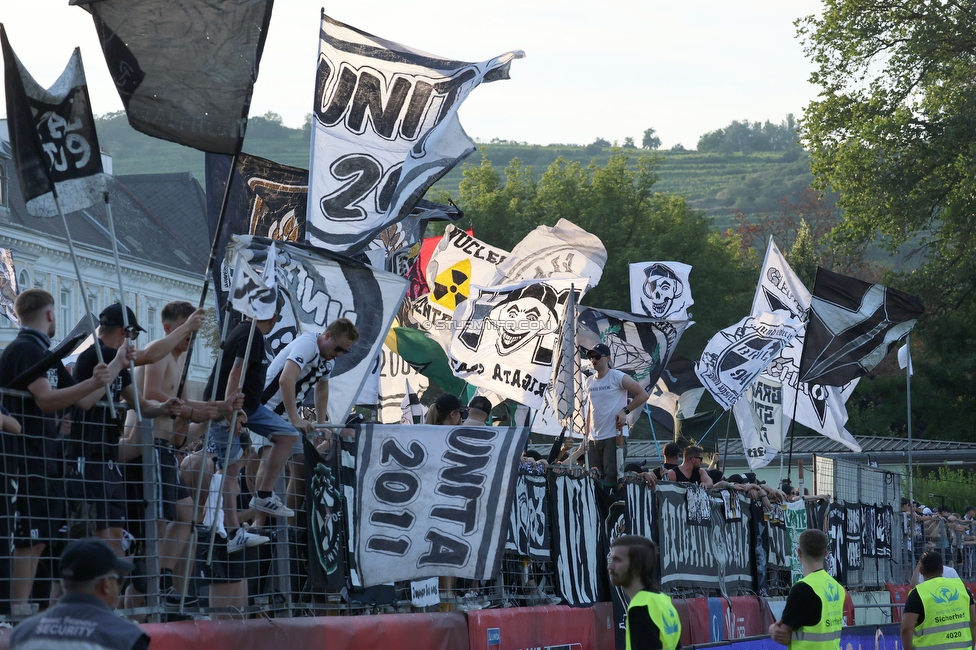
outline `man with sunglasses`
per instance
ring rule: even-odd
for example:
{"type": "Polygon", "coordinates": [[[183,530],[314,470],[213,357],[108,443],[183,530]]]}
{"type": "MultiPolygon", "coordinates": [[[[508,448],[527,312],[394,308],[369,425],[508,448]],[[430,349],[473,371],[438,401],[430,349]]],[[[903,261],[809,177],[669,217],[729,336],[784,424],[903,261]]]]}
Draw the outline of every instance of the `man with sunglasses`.
{"type": "Polygon", "coordinates": [[[20,623],[11,634],[9,647],[13,650],[24,648],[46,648],[51,650],[79,648],[114,650],[147,650],[151,639],[137,625],[116,615],[112,609],[120,596],[122,580],[133,568],[132,563],[117,557],[104,541],[92,538],[75,541],[68,545],[60,557],[59,571],[64,594],[55,606],[20,623]]]}
{"type": "Polygon", "coordinates": [[[618,479],[616,451],[617,437],[621,430],[628,422],[628,415],[647,401],[648,393],[635,380],[621,371],[610,368],[610,348],[601,342],[588,352],[587,356],[596,374],[587,378],[584,385],[587,401],[586,429],[589,441],[588,454],[590,466],[602,472],[603,480],[615,487],[618,479]],[[628,393],[632,394],[633,398],[628,399],[628,393]]]}
{"type": "MultiPolygon", "coordinates": [[[[359,331],[349,319],[339,318],[334,321],[320,334],[310,331],[303,332],[277,354],[269,365],[262,399],[263,405],[285,420],[302,434],[311,433],[316,424],[301,417],[299,411],[309,391],[314,389],[314,402],[317,424],[328,422],[329,377],[338,358],[349,351],[360,338],[359,331]]],[[[288,509],[296,509],[300,504],[300,495],[304,494],[304,450],[301,436],[295,437],[289,450],[277,451],[277,443],[252,430],[252,447],[262,456],[256,479],[257,491],[271,490],[287,460],[291,458],[287,495],[288,509]]]]}

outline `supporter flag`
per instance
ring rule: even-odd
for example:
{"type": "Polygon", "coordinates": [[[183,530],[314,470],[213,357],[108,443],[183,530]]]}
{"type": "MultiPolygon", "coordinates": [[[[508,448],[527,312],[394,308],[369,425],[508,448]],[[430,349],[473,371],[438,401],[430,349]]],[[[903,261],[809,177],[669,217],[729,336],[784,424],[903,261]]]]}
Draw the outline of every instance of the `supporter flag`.
{"type": "Polygon", "coordinates": [[[417,329],[402,327],[394,327],[386,340],[387,347],[400,356],[416,370],[421,374],[436,382],[444,391],[456,395],[461,395],[467,388],[467,384],[463,380],[456,377],[451,370],[447,355],[442,347],[424,332],[417,329]]]}
{"type": "Polygon", "coordinates": [[[675,413],[676,417],[690,417],[696,414],[699,402],[705,391],[695,371],[695,362],[679,355],[673,355],[668,363],[659,381],[663,381],[668,390],[677,396],[677,409],[675,413]]]}
{"type": "MultiPolygon", "coordinates": [[[[857,378],[842,386],[826,386],[799,382],[799,366],[807,325],[804,324],[799,333],[761,375],[761,379],[782,383],[783,409],[786,418],[791,418],[803,425],[858,452],[862,449],[845,427],[848,418],[845,403],[857,384],[857,378]]],[[[770,238],[752,308],[752,316],[783,309],[805,323],[811,301],[810,293],[792,270],[772,238],[770,238]]],[[[740,432],[753,426],[752,419],[736,416],[740,432]]],[[[759,436],[759,431],[755,429],[746,434],[754,438],[759,436]]]]}
{"type": "Polygon", "coordinates": [[[598,285],[607,259],[607,251],[599,238],[565,219],[560,219],[554,227],[540,225],[530,232],[515,246],[509,258],[499,265],[498,272],[492,284],[506,284],[525,280],[545,278],[586,279],[587,283],[577,282],[575,287],[581,291],[598,285]]]}
{"type": "Polygon", "coordinates": [[[428,223],[432,221],[456,221],[464,215],[455,205],[446,206],[422,199],[416,203],[408,216],[401,221],[391,225],[368,244],[366,250],[367,254],[371,255],[373,251],[382,251],[385,256],[387,270],[402,276],[408,276],[410,267],[419,252],[428,223]]]}
{"type": "Polygon", "coordinates": [[[724,410],[729,410],[756,378],[795,336],[801,323],[787,312],[779,311],[774,313],[765,313],[757,317],[747,316],[738,323],[719,332],[708,341],[695,370],[703,385],[724,410]]]}
{"type": "Polygon", "coordinates": [[[552,385],[552,403],[560,424],[574,434],[583,434],[585,424],[583,416],[582,405],[585,398],[583,393],[580,355],[577,343],[577,307],[575,297],[575,291],[571,291],[567,300],[558,343],[552,385]]]}
{"type": "Polygon", "coordinates": [[[133,128],[148,135],[209,152],[231,154],[240,152],[244,138],[253,88],[267,34],[273,0],[79,0],[71,0],[70,4],[81,5],[91,13],[107,65],[133,128]]]}
{"type": "Polygon", "coordinates": [[[786,429],[783,405],[783,386],[780,382],[760,376],[747,390],[743,398],[736,401],[732,409],[739,430],[745,456],[750,469],[755,470],[769,464],[783,448],[784,436],[786,429]]]}
{"type": "Polygon", "coordinates": [[[689,319],[687,310],[693,303],[689,278],[692,266],[677,262],[645,262],[629,264],[631,303],[631,311],[654,318],[689,319]]]}
{"type": "MultiPolygon", "coordinates": [[[[270,359],[303,331],[321,332],[337,317],[347,317],[355,323],[360,333],[360,338],[350,351],[338,358],[330,375],[329,422],[343,422],[368,376],[389,329],[397,308],[405,293],[407,280],[339,255],[292,242],[277,242],[252,236],[241,236],[234,239],[228,248],[225,265],[235,265],[238,254],[250,260],[253,267],[264,266],[270,250],[274,247],[277,285],[284,302],[279,319],[270,333],[265,338],[268,355],[270,359]]],[[[230,282],[222,283],[218,286],[225,296],[230,287],[230,282]]]]}
{"type": "Polygon", "coordinates": [[[251,265],[244,255],[238,255],[235,265],[235,274],[231,294],[231,306],[237,311],[251,319],[258,320],[269,320],[275,316],[277,296],[277,288],[275,272],[275,245],[272,241],[266,257],[263,271],[259,274],[251,265]]]}
{"type": "Polygon", "coordinates": [[[460,125],[456,109],[480,82],[507,78],[510,62],[524,54],[512,51],[481,63],[466,63],[439,58],[362,32],[321,14],[320,44],[312,114],[311,175],[308,209],[308,242],[335,251],[356,251],[366,246],[378,233],[407,216],[426,190],[472,151],[475,147],[460,125]]]}
{"type": "Polygon", "coordinates": [[[340,460],[342,455],[335,447],[322,456],[308,438],[303,438],[305,474],[305,508],[308,537],[308,571],[309,585],[317,589],[337,592],[345,587],[348,574],[346,543],[348,524],[343,504],[344,500],[340,460]]]}
{"type": "Polygon", "coordinates": [[[556,345],[560,331],[559,324],[572,287],[581,294],[580,278],[573,280],[533,280],[487,288],[477,287],[478,293],[455,309],[448,353],[454,374],[475,386],[489,390],[500,396],[536,409],[541,408],[551,379],[556,345]]]}
{"type": "Polygon", "coordinates": [[[512,508],[520,455],[528,435],[526,428],[409,425],[379,426],[365,425],[357,434],[358,445],[355,512],[364,514],[355,518],[356,559],[364,586],[396,581],[421,579],[433,575],[488,580],[497,575],[505,545],[507,521],[512,508]],[[409,455],[397,450],[411,450],[409,455]]]}
{"type": "Polygon", "coordinates": [[[406,381],[406,393],[402,401],[401,406],[402,416],[400,422],[403,424],[419,424],[423,423],[426,413],[426,409],[421,403],[419,397],[416,392],[412,387],[408,378],[406,381]]]}
{"type": "Polygon", "coordinates": [[[32,216],[49,217],[58,216],[58,207],[55,202],[55,191],[63,213],[68,213],[87,208],[104,198],[107,178],[103,170],[80,50],[76,48],[63,72],[51,88],[45,89],[36,82],[13,52],[4,29],[0,24],[0,38],[2,42],[6,104],[9,136],[15,165],[28,212],[32,216]]]}
{"type": "Polygon", "coordinates": [[[591,349],[601,342],[610,348],[611,367],[618,369],[629,375],[649,393],[665,369],[689,321],[685,320],[661,320],[618,311],[584,308],[579,311],[577,341],[582,348],[591,349]]]}
{"type": "Polygon", "coordinates": [[[426,270],[431,305],[448,314],[452,314],[459,305],[470,297],[471,285],[486,286],[492,284],[498,268],[512,253],[482,242],[469,233],[452,225],[448,225],[444,234],[430,258],[426,270]]]}
{"type": "Polygon", "coordinates": [[[924,310],[919,298],[881,285],[873,284],[818,268],[807,333],[800,362],[800,381],[840,386],[871,371],[897,343],[908,334],[924,310]]]}
{"type": "Polygon", "coordinates": [[[21,324],[15,313],[14,306],[15,300],[18,293],[16,274],[10,249],[0,249],[0,308],[5,316],[14,324],[18,326],[21,324]]]}

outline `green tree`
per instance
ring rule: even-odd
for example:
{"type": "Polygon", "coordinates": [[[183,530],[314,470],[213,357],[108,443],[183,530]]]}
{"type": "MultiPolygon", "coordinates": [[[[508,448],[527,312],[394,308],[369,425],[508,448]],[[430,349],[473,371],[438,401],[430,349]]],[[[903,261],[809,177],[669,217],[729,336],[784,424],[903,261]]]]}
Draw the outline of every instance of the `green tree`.
{"type": "Polygon", "coordinates": [[[806,220],[801,218],[796,238],[788,256],[789,265],[808,289],[812,289],[815,282],[816,270],[819,265],[819,259],[816,253],[811,230],[806,220]]]}
{"type": "Polygon", "coordinates": [[[648,128],[643,132],[642,147],[641,148],[655,150],[661,147],[661,139],[656,136],[656,130],[653,128],[648,128]]]}
{"type": "Polygon", "coordinates": [[[886,281],[923,296],[926,313],[915,330],[917,382],[935,389],[943,413],[927,423],[933,433],[972,438],[976,411],[972,388],[976,380],[976,341],[971,325],[976,319],[976,127],[976,33],[972,28],[973,2],[876,2],[868,0],[826,0],[821,14],[798,21],[798,31],[815,69],[810,80],[820,88],[818,99],[807,107],[801,129],[819,187],[838,191],[845,218],[831,236],[838,247],[853,248],[877,240],[891,252],[911,252],[914,269],[886,281]],[[956,364],[959,359],[971,361],[966,367],[956,364]]]}
{"type": "Polygon", "coordinates": [[[622,148],[627,149],[635,149],[636,147],[635,143],[634,138],[630,137],[625,137],[623,142],[622,148]]]}

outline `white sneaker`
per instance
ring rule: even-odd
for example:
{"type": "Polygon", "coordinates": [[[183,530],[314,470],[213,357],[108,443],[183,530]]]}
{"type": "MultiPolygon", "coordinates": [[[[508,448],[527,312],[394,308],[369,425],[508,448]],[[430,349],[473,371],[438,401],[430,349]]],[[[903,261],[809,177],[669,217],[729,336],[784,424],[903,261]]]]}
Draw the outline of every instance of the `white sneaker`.
{"type": "Polygon", "coordinates": [[[252,497],[249,503],[249,507],[269,514],[286,517],[292,517],[296,514],[293,510],[284,505],[280,499],[276,494],[272,494],[269,498],[261,498],[256,495],[252,497]]]}
{"type": "Polygon", "coordinates": [[[234,537],[228,541],[227,546],[228,553],[235,553],[244,549],[265,544],[271,541],[269,537],[252,533],[241,527],[234,537]]]}

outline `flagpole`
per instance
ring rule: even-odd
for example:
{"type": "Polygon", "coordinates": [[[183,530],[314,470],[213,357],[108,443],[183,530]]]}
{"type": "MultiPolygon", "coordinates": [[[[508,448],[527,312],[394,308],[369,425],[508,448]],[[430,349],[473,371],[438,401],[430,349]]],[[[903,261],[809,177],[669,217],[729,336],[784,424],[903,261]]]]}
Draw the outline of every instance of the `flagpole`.
{"type": "MultiPolygon", "coordinates": [[[[209,287],[211,274],[216,258],[218,245],[222,232],[231,185],[239,154],[235,153],[231,161],[230,167],[215,228],[215,234],[203,279],[203,285],[198,305],[198,309],[204,308],[209,287]]],[[[178,396],[182,394],[188,377],[189,370],[193,347],[197,334],[196,330],[191,334],[177,391],[178,396]]]]}
{"type": "MultiPolygon", "coordinates": [[[[129,326],[121,268],[113,217],[110,201],[109,192],[103,192],[110,234],[118,283],[123,326],[127,338],[129,338],[129,326]]],[[[129,369],[132,380],[131,384],[134,396],[134,403],[133,407],[136,413],[137,421],[141,422],[142,418],[137,381],[136,380],[134,360],[129,360],[129,369]]]]}
{"type": "Polygon", "coordinates": [[[788,432],[788,436],[790,441],[789,452],[789,458],[787,464],[787,481],[790,481],[792,464],[793,446],[795,438],[793,434],[796,420],[795,419],[797,408],[797,404],[799,400],[800,391],[799,378],[798,380],[797,391],[794,400],[794,407],[790,425],[788,432]]]}
{"type": "Polygon", "coordinates": [[[909,499],[910,507],[914,517],[913,464],[913,439],[912,420],[911,397],[911,380],[912,368],[910,348],[910,335],[906,335],[905,345],[907,349],[908,362],[906,365],[906,396],[908,433],[907,437],[908,445],[908,468],[909,490],[909,499]]]}
{"type": "MultiPolygon", "coordinates": [[[[727,428],[724,447],[725,447],[724,456],[724,463],[727,467],[728,455],[728,449],[730,436],[731,422],[733,418],[730,416],[727,422],[727,428]]],[[[727,411],[723,411],[723,415],[728,412],[727,411]]],[[[704,439],[704,436],[701,438],[704,439]]]]}
{"type": "MultiPolygon", "coordinates": [[[[67,220],[60,203],[55,185],[52,181],[52,195],[63,224],[71,258],[84,304],[84,309],[89,321],[92,332],[97,359],[100,364],[104,362],[97,330],[98,326],[88,304],[84,289],[84,285],[73,242],[68,225],[67,220]]],[[[110,414],[114,420],[117,416],[110,384],[106,384],[105,389],[110,414]]]]}

